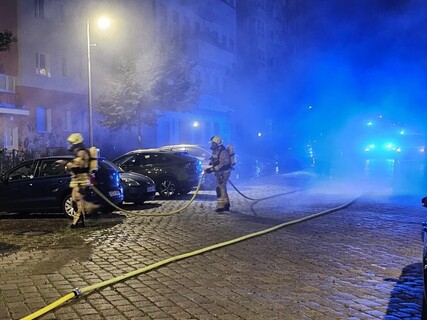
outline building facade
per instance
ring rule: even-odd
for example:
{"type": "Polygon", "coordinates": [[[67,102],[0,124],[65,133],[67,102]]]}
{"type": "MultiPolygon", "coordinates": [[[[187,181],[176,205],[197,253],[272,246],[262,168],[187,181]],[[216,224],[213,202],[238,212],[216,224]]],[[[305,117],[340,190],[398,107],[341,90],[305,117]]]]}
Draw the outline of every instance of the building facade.
{"type": "Polygon", "coordinates": [[[0,75],[10,86],[0,90],[0,107],[3,111],[1,116],[3,127],[0,143],[5,148],[33,154],[50,154],[66,145],[66,137],[73,131],[87,131],[86,96],[84,52],[75,42],[68,40],[74,38],[71,28],[64,26],[75,21],[75,17],[83,10],[77,5],[70,11],[66,1],[54,0],[40,0],[38,1],[7,1],[6,10],[2,7],[0,22],[1,28],[9,30],[17,37],[18,41],[12,45],[10,51],[0,52],[0,75]]]}
{"type": "MultiPolygon", "coordinates": [[[[0,15],[0,30],[11,30],[18,40],[9,51],[0,52],[0,119],[1,123],[0,146],[11,149],[40,154],[49,154],[65,146],[66,137],[73,132],[81,132],[88,138],[88,65],[86,24],[90,10],[104,6],[116,7],[115,14],[122,15],[121,33],[116,33],[115,45],[108,48],[101,43],[92,49],[93,79],[93,105],[101,91],[106,89],[103,82],[108,68],[102,68],[101,63],[108,51],[118,55],[120,50],[142,50],[153,41],[163,41],[172,35],[186,43],[187,55],[196,65],[194,75],[201,83],[200,98],[194,108],[185,112],[165,112],[161,114],[155,127],[143,127],[143,147],[155,147],[168,144],[186,143],[207,145],[211,136],[220,135],[228,142],[261,131],[254,125],[261,121],[264,125],[263,130],[268,127],[269,119],[259,115],[259,101],[266,101],[264,84],[274,82],[277,72],[286,72],[285,9],[289,1],[271,0],[149,0],[143,1],[129,0],[121,1],[119,7],[116,1],[42,0],[3,0],[0,15]],[[245,121],[251,124],[244,131],[245,121]]],[[[98,126],[95,115],[93,123],[94,141],[104,155],[112,156],[137,147],[134,129],[114,132],[98,126]],[[112,152],[102,152],[104,148],[112,152]]]]}

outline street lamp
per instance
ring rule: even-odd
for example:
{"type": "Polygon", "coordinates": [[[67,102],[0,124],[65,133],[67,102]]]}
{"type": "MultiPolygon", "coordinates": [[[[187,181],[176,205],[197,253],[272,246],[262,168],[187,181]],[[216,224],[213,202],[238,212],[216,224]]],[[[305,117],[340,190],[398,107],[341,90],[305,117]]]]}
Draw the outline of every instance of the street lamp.
{"type": "MultiPolygon", "coordinates": [[[[92,96],[91,61],[91,46],[95,46],[95,44],[92,44],[90,38],[90,20],[88,17],[86,25],[87,45],[87,59],[88,81],[88,119],[89,141],[89,146],[93,146],[93,113],[92,96]]],[[[102,29],[108,28],[110,24],[110,19],[106,17],[102,17],[97,20],[98,26],[102,29]]]]}

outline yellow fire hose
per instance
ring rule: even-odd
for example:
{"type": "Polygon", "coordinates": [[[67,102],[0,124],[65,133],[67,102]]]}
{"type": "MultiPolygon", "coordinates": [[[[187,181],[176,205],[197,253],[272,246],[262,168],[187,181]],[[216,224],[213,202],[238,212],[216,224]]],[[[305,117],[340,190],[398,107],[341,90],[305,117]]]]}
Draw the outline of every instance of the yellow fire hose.
{"type": "Polygon", "coordinates": [[[71,299],[88,293],[99,288],[110,285],[145,272],[149,271],[172,262],[180,260],[200,254],[243,241],[251,238],[275,231],[281,228],[302,222],[333,212],[340,210],[347,207],[357,200],[356,198],[340,206],[304,217],[287,222],[253,233],[207,247],[172,257],[133,271],[111,279],[80,289],[76,288],[70,293],[41,309],[21,319],[22,320],[26,320],[35,319],[40,316],[57,307],[71,299]]]}
{"type": "MultiPolygon", "coordinates": [[[[203,172],[202,176],[194,193],[194,194],[190,200],[181,208],[171,212],[159,214],[155,213],[153,213],[137,214],[140,216],[168,216],[176,214],[186,209],[194,200],[198,194],[200,190],[203,180],[205,173],[203,172]]],[[[111,206],[116,209],[122,212],[129,214],[135,214],[134,212],[126,210],[117,206],[110,201],[109,200],[101,191],[94,186],[90,186],[98,195],[99,196],[111,206]]]]}

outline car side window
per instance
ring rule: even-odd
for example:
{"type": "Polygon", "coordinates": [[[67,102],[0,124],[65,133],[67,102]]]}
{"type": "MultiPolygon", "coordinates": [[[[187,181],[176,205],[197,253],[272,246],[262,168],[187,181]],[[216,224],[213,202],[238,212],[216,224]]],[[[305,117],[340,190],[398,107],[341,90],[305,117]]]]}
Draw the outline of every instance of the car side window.
{"type": "Polygon", "coordinates": [[[17,168],[13,171],[9,173],[8,178],[8,180],[13,181],[26,179],[30,179],[34,177],[33,172],[33,162],[29,162],[17,168]]]}
{"type": "Polygon", "coordinates": [[[67,173],[64,164],[59,163],[55,160],[43,160],[41,164],[40,175],[41,177],[62,175],[67,173]]]}
{"type": "Polygon", "coordinates": [[[143,159],[143,164],[157,164],[161,163],[166,162],[166,157],[162,154],[158,154],[155,153],[151,154],[144,154],[143,159]]]}

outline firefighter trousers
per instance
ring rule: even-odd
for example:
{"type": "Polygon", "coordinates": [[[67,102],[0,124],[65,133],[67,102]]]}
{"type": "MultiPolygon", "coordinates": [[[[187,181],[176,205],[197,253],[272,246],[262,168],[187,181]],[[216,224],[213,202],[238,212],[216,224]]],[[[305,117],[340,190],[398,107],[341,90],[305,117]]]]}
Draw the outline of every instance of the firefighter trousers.
{"type": "Polygon", "coordinates": [[[81,218],[82,220],[83,226],[85,222],[85,205],[84,194],[86,187],[87,186],[80,186],[78,185],[72,188],[72,200],[74,205],[75,203],[75,208],[74,206],[75,211],[73,219],[73,225],[76,225],[81,218]]]}
{"type": "Polygon", "coordinates": [[[228,208],[230,207],[230,203],[228,194],[227,189],[227,183],[230,176],[231,171],[227,170],[228,171],[223,171],[215,173],[216,178],[216,182],[217,204],[217,209],[221,209],[228,208]]]}

